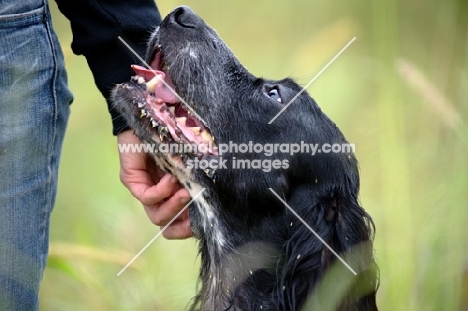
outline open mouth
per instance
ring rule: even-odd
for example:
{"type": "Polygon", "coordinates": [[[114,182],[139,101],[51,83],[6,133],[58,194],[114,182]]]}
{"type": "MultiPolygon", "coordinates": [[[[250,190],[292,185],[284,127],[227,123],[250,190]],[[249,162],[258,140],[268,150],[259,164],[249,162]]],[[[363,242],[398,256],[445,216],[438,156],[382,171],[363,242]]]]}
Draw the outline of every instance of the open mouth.
{"type": "Polygon", "coordinates": [[[140,115],[140,119],[146,118],[149,122],[145,122],[156,135],[162,143],[174,143],[193,144],[197,146],[197,153],[193,155],[201,156],[207,154],[218,155],[217,149],[214,142],[214,139],[209,130],[202,121],[198,119],[180,96],[176,94],[174,83],[168,73],[169,64],[163,59],[163,54],[160,47],[157,47],[150,63],[151,69],[136,65],[131,66],[136,75],[132,77],[131,83],[138,86],[139,92],[133,99],[134,104],[137,105],[140,115]]]}

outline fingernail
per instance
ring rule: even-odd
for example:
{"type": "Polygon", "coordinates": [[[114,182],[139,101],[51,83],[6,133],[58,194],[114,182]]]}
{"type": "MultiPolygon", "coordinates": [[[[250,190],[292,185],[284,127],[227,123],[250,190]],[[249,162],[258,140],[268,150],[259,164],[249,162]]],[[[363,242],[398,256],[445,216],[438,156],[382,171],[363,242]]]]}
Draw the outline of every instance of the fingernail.
{"type": "Polygon", "coordinates": [[[183,205],[184,204],[190,201],[190,198],[181,198],[180,201],[183,205]]]}
{"type": "Polygon", "coordinates": [[[171,179],[171,183],[177,183],[177,181],[178,181],[176,177],[173,176],[171,179]]]}

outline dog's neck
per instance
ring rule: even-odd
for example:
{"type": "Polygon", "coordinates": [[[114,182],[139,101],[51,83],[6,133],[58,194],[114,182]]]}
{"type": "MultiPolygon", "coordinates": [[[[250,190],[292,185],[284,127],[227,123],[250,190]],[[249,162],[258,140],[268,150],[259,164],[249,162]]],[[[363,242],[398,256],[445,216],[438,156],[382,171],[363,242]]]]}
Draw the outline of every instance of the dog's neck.
{"type": "MultiPolygon", "coordinates": [[[[242,228],[228,228],[224,226],[226,222],[221,218],[225,215],[218,215],[219,207],[210,205],[217,201],[207,193],[203,193],[196,201],[196,207],[200,217],[196,220],[202,228],[203,232],[200,236],[201,271],[200,276],[202,287],[196,300],[197,306],[192,307],[198,310],[221,310],[228,309],[237,310],[252,309],[246,306],[257,305],[267,307],[271,297],[267,298],[265,294],[272,291],[278,283],[275,277],[281,251],[270,244],[257,240],[246,243],[236,236],[241,235],[245,237],[245,233],[237,232],[242,228]],[[255,301],[242,301],[246,297],[257,297],[255,301]]],[[[192,190],[197,191],[196,187],[202,186],[192,184],[192,190]]]]}
{"type": "Polygon", "coordinates": [[[271,291],[273,284],[278,283],[273,280],[266,280],[275,274],[275,270],[277,266],[279,255],[279,251],[272,246],[261,242],[254,242],[248,243],[236,248],[231,245],[222,244],[216,244],[215,238],[208,233],[200,242],[202,265],[201,280],[202,278],[201,303],[201,310],[213,310],[215,307],[225,309],[235,306],[233,310],[239,310],[239,305],[254,303],[260,305],[268,303],[267,300],[263,301],[241,301],[242,297],[252,297],[244,293],[257,292],[253,297],[260,297],[267,292],[271,291]],[[265,282],[258,283],[250,281],[254,274],[256,277],[265,278],[265,282]]]}

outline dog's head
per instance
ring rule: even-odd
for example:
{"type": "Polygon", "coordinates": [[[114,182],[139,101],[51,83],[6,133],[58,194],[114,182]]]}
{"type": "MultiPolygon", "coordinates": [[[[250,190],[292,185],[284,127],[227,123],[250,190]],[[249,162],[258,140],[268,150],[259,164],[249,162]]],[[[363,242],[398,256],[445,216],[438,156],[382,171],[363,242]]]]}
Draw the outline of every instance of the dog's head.
{"type": "Polygon", "coordinates": [[[197,153],[185,152],[165,156],[180,157],[179,165],[187,167],[187,160],[222,158],[224,165],[217,170],[207,169],[184,170],[195,180],[208,183],[215,181],[217,187],[223,187],[223,192],[232,194],[245,193],[247,197],[252,189],[257,189],[259,182],[265,186],[265,197],[271,197],[268,188],[272,188],[284,196],[291,186],[310,182],[318,187],[345,182],[353,185],[353,190],[357,196],[358,182],[357,163],[351,150],[338,153],[316,153],[313,157],[311,144],[320,147],[324,144],[347,144],[346,140],[336,126],[320,109],[314,100],[297,84],[291,79],[275,81],[256,77],[247,71],[213,29],[208,25],[188,7],[179,7],[167,16],[152,35],[145,59],[152,69],[133,65],[136,75],[132,80],[117,87],[114,92],[114,102],[142,141],[160,144],[194,144],[199,147],[197,153]],[[262,160],[260,169],[237,169],[237,160],[262,160]],[[247,152],[233,148],[219,150],[217,145],[248,144],[252,144],[247,152]],[[293,144],[302,146],[301,152],[288,150],[293,144]],[[252,150],[255,143],[263,146],[262,153],[252,150]],[[302,167],[294,170],[290,167],[302,167]],[[292,101],[291,105],[284,109],[292,101]]]}

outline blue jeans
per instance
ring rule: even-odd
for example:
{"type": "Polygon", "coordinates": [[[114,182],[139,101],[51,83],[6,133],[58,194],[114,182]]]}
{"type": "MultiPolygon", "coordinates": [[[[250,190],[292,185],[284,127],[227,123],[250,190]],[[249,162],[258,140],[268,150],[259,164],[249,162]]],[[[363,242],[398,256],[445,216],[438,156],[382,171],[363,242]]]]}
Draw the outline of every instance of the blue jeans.
{"type": "Polygon", "coordinates": [[[0,0],[0,310],[37,310],[39,286],[47,260],[50,216],[55,199],[57,184],[58,165],[72,97],[67,87],[67,78],[64,66],[63,57],[57,38],[52,29],[49,11],[45,0],[0,0]]]}

